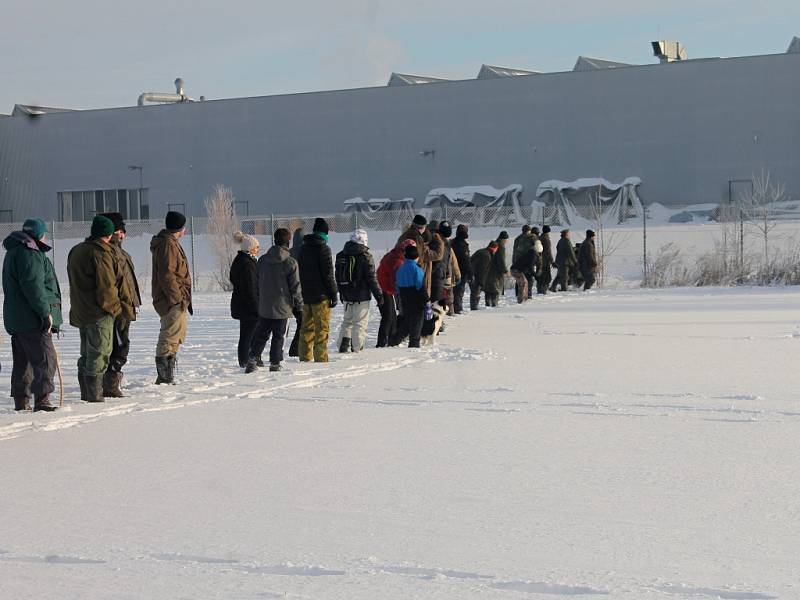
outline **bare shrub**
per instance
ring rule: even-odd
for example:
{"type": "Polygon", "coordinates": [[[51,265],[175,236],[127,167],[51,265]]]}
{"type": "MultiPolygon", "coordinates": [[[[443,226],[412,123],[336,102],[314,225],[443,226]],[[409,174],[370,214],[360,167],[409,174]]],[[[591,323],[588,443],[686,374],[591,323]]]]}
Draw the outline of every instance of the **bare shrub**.
{"type": "Polygon", "coordinates": [[[671,242],[661,246],[653,256],[648,258],[647,265],[647,278],[643,283],[643,287],[649,287],[660,288],[674,286],[687,286],[695,284],[694,276],[680,250],[675,243],[671,242]]]}
{"type": "Polygon", "coordinates": [[[204,202],[208,218],[207,231],[212,252],[214,256],[214,265],[213,278],[223,291],[231,291],[232,287],[229,280],[230,267],[236,254],[237,247],[233,236],[240,228],[240,222],[235,210],[235,198],[231,189],[221,184],[214,185],[211,195],[205,198],[204,202]]]}

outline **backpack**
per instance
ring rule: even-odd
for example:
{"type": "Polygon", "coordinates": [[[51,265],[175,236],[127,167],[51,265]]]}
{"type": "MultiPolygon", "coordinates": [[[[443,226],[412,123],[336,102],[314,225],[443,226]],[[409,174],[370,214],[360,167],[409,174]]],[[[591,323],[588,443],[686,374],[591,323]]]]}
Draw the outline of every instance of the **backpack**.
{"type": "Polygon", "coordinates": [[[337,255],[335,263],[335,276],[337,284],[342,292],[346,289],[351,289],[356,285],[357,265],[357,260],[355,255],[348,255],[342,252],[337,255]]]}

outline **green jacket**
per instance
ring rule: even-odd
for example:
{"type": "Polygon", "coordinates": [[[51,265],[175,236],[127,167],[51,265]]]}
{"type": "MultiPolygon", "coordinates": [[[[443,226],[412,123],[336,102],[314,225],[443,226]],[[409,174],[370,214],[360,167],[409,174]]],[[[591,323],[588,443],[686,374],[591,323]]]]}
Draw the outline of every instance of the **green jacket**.
{"type": "Polygon", "coordinates": [[[512,257],[512,263],[517,262],[522,257],[526,255],[533,246],[536,238],[533,234],[530,233],[526,234],[521,234],[515,238],[513,246],[512,257]]]}
{"type": "Polygon", "coordinates": [[[45,244],[38,243],[25,233],[19,231],[11,233],[2,244],[6,250],[3,264],[2,283],[4,293],[3,314],[6,331],[10,334],[43,331],[46,327],[48,316],[52,316],[54,329],[57,330],[62,323],[60,288],[51,261],[44,255],[51,248],[45,244]]]}
{"type": "Polygon", "coordinates": [[[135,273],[133,261],[132,257],[123,249],[121,243],[117,237],[113,236],[110,243],[114,254],[116,279],[117,286],[121,307],[121,318],[130,321],[136,320],[136,313],[138,308],[142,304],[138,282],[135,273]]]}
{"type": "Polygon", "coordinates": [[[578,264],[577,258],[571,240],[565,238],[561,238],[558,243],[556,248],[557,252],[555,262],[558,268],[568,267],[572,269],[577,268],[578,264]]]}
{"type": "Polygon", "coordinates": [[[485,286],[486,291],[491,293],[502,294],[505,286],[505,276],[508,272],[508,268],[506,260],[505,244],[499,243],[498,249],[493,255],[490,263],[486,279],[485,286]]]}
{"type": "Polygon", "coordinates": [[[487,277],[492,259],[492,254],[488,248],[485,247],[475,252],[471,257],[470,263],[473,274],[474,284],[483,288],[485,286],[487,277]]]}
{"type": "Polygon", "coordinates": [[[117,285],[117,278],[114,248],[99,239],[86,238],[88,239],[72,248],[68,255],[67,268],[70,286],[70,324],[77,327],[94,324],[107,314],[116,317],[121,313],[121,305],[117,285]]]}

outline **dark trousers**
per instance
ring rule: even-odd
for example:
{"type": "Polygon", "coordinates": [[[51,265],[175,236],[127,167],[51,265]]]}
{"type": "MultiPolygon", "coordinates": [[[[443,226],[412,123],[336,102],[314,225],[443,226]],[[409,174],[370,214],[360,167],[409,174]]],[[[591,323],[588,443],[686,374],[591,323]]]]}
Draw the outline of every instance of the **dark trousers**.
{"type": "Polygon", "coordinates": [[[537,283],[537,294],[547,294],[552,278],[551,268],[549,264],[545,266],[543,266],[536,279],[537,283]]]}
{"type": "MultiPolygon", "coordinates": [[[[258,324],[258,317],[239,319],[240,325],[239,339],[237,348],[238,362],[241,367],[245,367],[250,356],[250,352],[254,335],[258,324]]],[[[256,358],[260,358],[261,354],[259,353],[256,358]]]]}
{"type": "Polygon", "coordinates": [[[465,292],[466,284],[465,282],[461,282],[453,287],[453,307],[455,314],[461,314],[463,311],[463,300],[465,292]]]}
{"type": "Polygon", "coordinates": [[[288,325],[288,319],[268,319],[260,317],[254,332],[250,349],[249,358],[256,359],[262,355],[267,342],[271,336],[270,353],[270,364],[277,365],[283,361],[283,348],[288,325]]]}
{"type": "Polygon", "coordinates": [[[28,398],[33,394],[34,398],[42,398],[54,391],[53,378],[56,370],[57,360],[51,334],[43,332],[12,333],[11,339],[13,363],[11,378],[11,396],[18,399],[28,398]]]}
{"type": "Polygon", "coordinates": [[[396,296],[389,294],[384,294],[384,302],[380,307],[381,319],[378,331],[377,347],[386,347],[391,339],[395,336],[397,327],[397,315],[396,296]]]}
{"type": "Polygon", "coordinates": [[[108,372],[121,372],[127,362],[130,348],[130,337],[129,337],[131,321],[118,317],[114,323],[114,327],[112,343],[112,351],[109,361],[108,372]]]}
{"type": "Polygon", "coordinates": [[[584,279],[584,285],[583,289],[588,290],[592,288],[596,281],[595,273],[592,271],[582,271],[583,281],[584,279]]]}
{"type": "Polygon", "coordinates": [[[570,268],[565,265],[558,268],[556,279],[552,282],[551,291],[556,291],[557,286],[560,286],[560,291],[567,291],[570,278],[570,268]]]}
{"type": "Polygon", "coordinates": [[[424,319],[425,305],[425,292],[414,288],[399,288],[403,310],[404,324],[407,328],[409,340],[408,348],[419,348],[424,319]]]}
{"type": "Polygon", "coordinates": [[[487,291],[485,294],[485,303],[487,307],[498,307],[498,300],[499,294],[492,292],[487,291]]]}
{"type": "Polygon", "coordinates": [[[295,322],[296,328],[292,340],[290,344],[289,355],[291,357],[295,357],[299,356],[299,347],[300,333],[302,325],[302,314],[298,315],[300,316],[295,316],[295,322]]]}
{"type": "Polygon", "coordinates": [[[536,285],[536,281],[535,277],[532,273],[526,275],[526,279],[528,284],[528,294],[526,298],[531,299],[533,295],[533,291],[536,285]]]}
{"type": "Polygon", "coordinates": [[[470,285],[470,310],[478,310],[482,288],[480,284],[475,283],[470,285]]]}

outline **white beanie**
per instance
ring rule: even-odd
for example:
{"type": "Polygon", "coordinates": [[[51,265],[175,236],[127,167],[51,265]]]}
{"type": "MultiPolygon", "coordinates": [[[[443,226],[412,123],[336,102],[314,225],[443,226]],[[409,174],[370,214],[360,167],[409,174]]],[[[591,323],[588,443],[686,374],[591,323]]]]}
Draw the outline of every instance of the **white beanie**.
{"type": "Polygon", "coordinates": [[[238,230],[233,236],[235,241],[240,244],[241,250],[245,252],[249,252],[253,249],[260,246],[259,240],[253,236],[244,233],[238,230]]]}
{"type": "Polygon", "coordinates": [[[368,246],[368,236],[367,232],[363,229],[357,229],[351,234],[350,241],[361,245],[368,246]]]}

